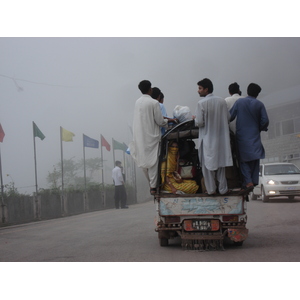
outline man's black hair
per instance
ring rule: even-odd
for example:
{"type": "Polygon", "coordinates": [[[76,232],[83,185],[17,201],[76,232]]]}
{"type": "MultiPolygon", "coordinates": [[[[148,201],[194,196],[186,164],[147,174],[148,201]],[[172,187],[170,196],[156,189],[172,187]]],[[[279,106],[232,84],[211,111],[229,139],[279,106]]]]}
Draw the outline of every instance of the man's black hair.
{"type": "Polygon", "coordinates": [[[207,78],[205,78],[203,79],[197,83],[199,85],[197,86],[201,86],[205,89],[208,88],[208,93],[212,93],[213,91],[213,84],[211,80],[207,78]]]}
{"type": "Polygon", "coordinates": [[[257,98],[257,97],[261,91],[262,90],[260,86],[258,84],[254,83],[250,83],[247,89],[247,94],[252,97],[257,98]]]}
{"type": "Polygon", "coordinates": [[[161,93],[161,90],[159,88],[155,87],[153,87],[152,90],[151,97],[156,100],[159,100],[159,97],[161,93]]]}
{"type": "Polygon", "coordinates": [[[151,82],[148,80],[144,80],[140,82],[138,86],[138,87],[142,93],[143,94],[147,94],[149,91],[151,87],[151,82]]]}
{"type": "Polygon", "coordinates": [[[235,82],[231,84],[230,84],[228,88],[229,92],[231,95],[236,94],[240,94],[240,89],[239,85],[235,82]]]}

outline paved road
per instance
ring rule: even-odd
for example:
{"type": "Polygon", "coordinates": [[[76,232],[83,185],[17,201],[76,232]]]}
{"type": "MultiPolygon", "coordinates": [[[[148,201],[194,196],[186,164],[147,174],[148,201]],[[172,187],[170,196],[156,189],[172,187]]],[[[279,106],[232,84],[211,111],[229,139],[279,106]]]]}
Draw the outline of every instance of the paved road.
{"type": "Polygon", "coordinates": [[[0,262],[7,262],[300,262],[300,197],[291,202],[283,198],[274,200],[269,203],[263,203],[259,200],[248,201],[248,222],[249,236],[242,247],[237,247],[225,244],[225,251],[200,252],[182,250],[179,239],[171,240],[169,247],[160,247],[158,241],[157,234],[154,230],[155,204],[151,201],[140,204],[133,205],[128,209],[117,210],[113,209],[74,216],[8,227],[0,229],[0,262]]]}

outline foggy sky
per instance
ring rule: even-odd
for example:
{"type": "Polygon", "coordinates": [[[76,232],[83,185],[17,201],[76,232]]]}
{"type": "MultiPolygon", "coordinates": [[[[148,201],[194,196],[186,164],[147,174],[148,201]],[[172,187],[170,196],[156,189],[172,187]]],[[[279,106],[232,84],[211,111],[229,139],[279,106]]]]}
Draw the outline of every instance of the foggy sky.
{"type": "MultiPolygon", "coordinates": [[[[138,83],[144,79],[150,80],[153,86],[159,87],[165,95],[165,106],[170,117],[176,105],[186,105],[194,112],[199,97],[197,93],[197,82],[206,77],[210,78],[214,85],[214,94],[226,98],[228,94],[228,84],[238,81],[244,96],[249,83],[254,82],[263,87],[259,99],[282,90],[292,88],[299,85],[300,71],[300,38],[89,38],[85,38],[0,38],[0,58],[1,62],[0,77],[1,102],[0,121],[5,132],[4,142],[0,143],[4,184],[11,182],[10,173],[20,193],[34,190],[34,171],[32,121],[34,121],[46,137],[43,141],[36,137],[38,176],[38,188],[47,188],[46,176],[60,160],[60,126],[75,133],[74,142],[63,142],[65,160],[73,157],[77,161],[83,158],[82,134],[99,140],[101,133],[111,145],[111,138],[129,144],[131,137],[129,127],[132,123],[134,103],[141,94],[137,87],[138,83]]],[[[86,158],[100,157],[100,149],[86,148],[86,158]]],[[[108,152],[103,148],[104,159],[112,162],[112,151],[108,152]]],[[[120,151],[115,151],[118,156],[122,158],[120,151]]]]}

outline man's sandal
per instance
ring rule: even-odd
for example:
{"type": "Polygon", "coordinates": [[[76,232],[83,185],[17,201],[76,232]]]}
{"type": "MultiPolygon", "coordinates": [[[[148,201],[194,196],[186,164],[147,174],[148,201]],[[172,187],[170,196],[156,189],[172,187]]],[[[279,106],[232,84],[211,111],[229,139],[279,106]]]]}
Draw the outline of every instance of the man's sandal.
{"type": "Polygon", "coordinates": [[[254,188],[254,186],[252,185],[241,189],[238,194],[239,195],[243,195],[247,194],[253,190],[254,188]]]}

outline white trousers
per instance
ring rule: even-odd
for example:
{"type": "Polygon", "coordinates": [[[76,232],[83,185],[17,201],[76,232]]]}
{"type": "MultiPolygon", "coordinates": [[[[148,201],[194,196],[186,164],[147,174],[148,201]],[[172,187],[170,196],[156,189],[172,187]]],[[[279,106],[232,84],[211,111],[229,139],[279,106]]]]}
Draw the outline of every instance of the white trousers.
{"type": "Polygon", "coordinates": [[[206,168],[205,166],[203,154],[203,149],[202,147],[201,156],[203,157],[199,157],[202,167],[202,173],[203,175],[207,193],[210,194],[216,193],[217,185],[216,186],[216,181],[218,181],[218,189],[220,194],[224,194],[228,191],[226,175],[225,171],[225,167],[221,167],[216,170],[213,171],[206,168]]]}
{"type": "Polygon", "coordinates": [[[222,194],[226,193],[228,191],[227,182],[225,171],[225,167],[221,167],[215,171],[208,170],[203,164],[202,169],[202,171],[206,188],[208,194],[211,194],[215,193],[217,188],[216,181],[217,180],[219,184],[218,187],[219,193],[222,194]]]}
{"type": "Polygon", "coordinates": [[[142,169],[149,183],[151,189],[152,188],[156,188],[158,176],[158,159],[157,161],[154,166],[153,166],[149,168],[144,168],[142,169]]]}

